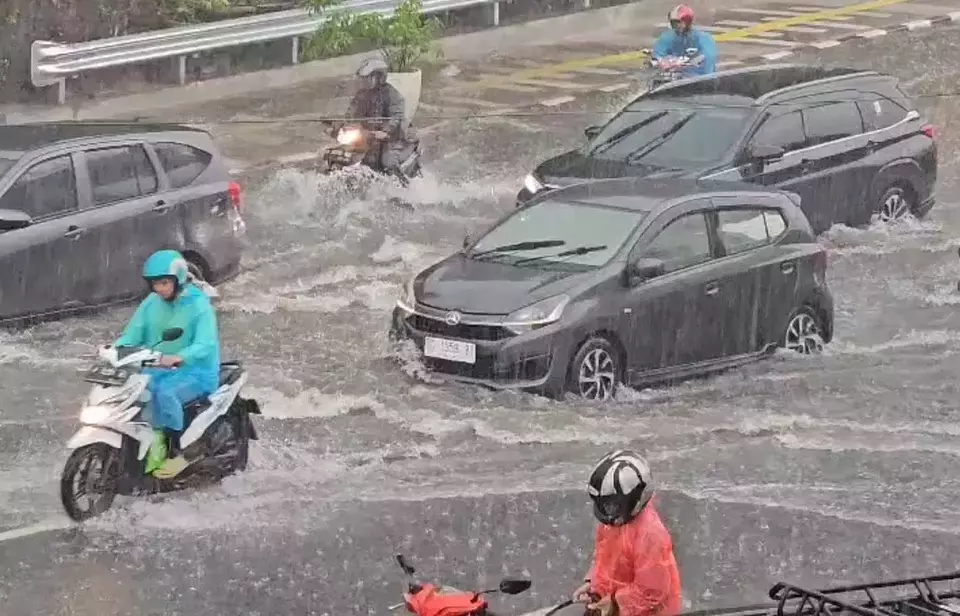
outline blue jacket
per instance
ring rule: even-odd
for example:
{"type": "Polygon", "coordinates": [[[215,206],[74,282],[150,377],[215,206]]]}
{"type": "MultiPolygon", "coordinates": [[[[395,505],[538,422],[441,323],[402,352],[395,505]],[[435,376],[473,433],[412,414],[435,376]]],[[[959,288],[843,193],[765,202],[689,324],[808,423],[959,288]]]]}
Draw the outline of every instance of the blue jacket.
{"type": "Polygon", "coordinates": [[[713,38],[709,33],[694,28],[683,35],[677,35],[673,29],[668,29],[656,40],[652,52],[653,58],[658,59],[667,56],[684,56],[686,48],[695,47],[704,57],[704,62],[698,67],[690,67],[684,70],[685,76],[704,75],[716,72],[717,52],[716,44],[713,38]]]}
{"type": "Polygon", "coordinates": [[[162,353],[181,357],[184,361],[179,368],[197,376],[211,394],[219,385],[220,350],[216,315],[208,296],[194,284],[187,284],[173,302],[167,302],[153,292],[142,301],[121,335],[114,344],[118,346],[144,346],[154,348],[162,353]],[[184,333],[177,341],[162,342],[162,331],[175,327],[182,328],[184,333]]]}

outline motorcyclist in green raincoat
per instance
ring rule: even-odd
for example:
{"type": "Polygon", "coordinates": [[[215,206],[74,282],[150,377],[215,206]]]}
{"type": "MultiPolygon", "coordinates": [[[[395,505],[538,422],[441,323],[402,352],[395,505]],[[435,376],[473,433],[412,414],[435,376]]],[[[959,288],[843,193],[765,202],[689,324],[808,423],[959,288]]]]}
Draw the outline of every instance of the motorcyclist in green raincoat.
{"type": "Polygon", "coordinates": [[[218,387],[220,356],[218,331],[215,311],[207,295],[188,280],[188,263],[180,253],[174,250],[161,250],[149,257],[143,267],[143,276],[152,291],[141,303],[114,346],[150,346],[163,354],[158,367],[147,368],[144,372],[152,377],[148,388],[152,399],[146,408],[149,420],[155,430],[155,439],[148,454],[145,472],[160,478],[169,478],[178,474],[190,464],[179,451],[175,457],[170,457],[165,430],[179,432],[184,430],[184,405],[199,398],[212,394],[218,387]],[[180,327],[184,332],[176,341],[162,342],[162,331],[180,327]]]}

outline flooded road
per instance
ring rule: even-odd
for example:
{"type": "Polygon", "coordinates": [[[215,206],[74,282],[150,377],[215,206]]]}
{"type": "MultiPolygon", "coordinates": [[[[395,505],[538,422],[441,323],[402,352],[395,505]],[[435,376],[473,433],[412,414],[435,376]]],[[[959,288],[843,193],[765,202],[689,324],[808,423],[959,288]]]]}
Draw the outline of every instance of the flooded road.
{"type": "MultiPolygon", "coordinates": [[[[67,525],[58,501],[57,481],[84,388],[76,374],[93,346],[113,339],[133,308],[0,334],[0,532],[0,594],[4,614],[288,614],[380,613],[397,600],[390,553],[404,550],[427,571],[467,585],[510,572],[534,575],[536,593],[518,599],[520,608],[557,600],[586,569],[591,520],[582,487],[590,463],[613,446],[629,445],[646,453],[664,487],[661,507],[678,546],[687,600],[697,606],[756,600],[781,576],[811,584],[953,568],[960,543],[957,460],[960,425],[960,319],[957,315],[960,137],[960,28],[898,34],[807,54],[800,59],[872,68],[898,75],[936,129],[940,156],[938,204],[925,221],[865,229],[833,228],[821,240],[830,250],[829,282],[837,304],[836,339],[823,357],[801,358],[784,354],[740,370],[670,388],[623,392],[613,405],[556,402],[524,394],[424,382],[415,361],[393,362],[386,341],[390,310],[402,284],[420,268],[458,248],[462,238],[510,209],[522,175],[542,158],[572,146],[614,99],[584,99],[581,115],[541,113],[508,119],[472,118],[426,132],[428,176],[407,191],[373,187],[369,201],[351,200],[340,181],[293,169],[248,171],[244,181],[250,246],[241,277],[223,287],[220,322],[224,357],[243,359],[251,373],[248,394],[260,399],[264,412],[250,470],[218,487],[138,501],[120,499],[112,512],[80,529],[40,532],[17,538],[10,531],[38,524],[67,525]],[[413,214],[387,205],[389,195],[401,195],[415,205],[413,214]]],[[[215,128],[242,168],[241,127],[215,128]]]]}

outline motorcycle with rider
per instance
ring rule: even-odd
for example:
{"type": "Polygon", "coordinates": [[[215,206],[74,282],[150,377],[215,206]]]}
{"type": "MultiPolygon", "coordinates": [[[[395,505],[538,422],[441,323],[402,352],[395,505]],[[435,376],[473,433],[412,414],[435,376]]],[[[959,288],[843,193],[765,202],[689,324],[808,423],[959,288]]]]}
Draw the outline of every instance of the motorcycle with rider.
{"type": "Polygon", "coordinates": [[[668,14],[669,28],[658,37],[650,54],[650,65],[656,72],[650,83],[650,89],[674,80],[716,73],[717,55],[716,43],[709,33],[694,27],[695,14],[692,8],[682,4],[673,8],[668,14]]]}

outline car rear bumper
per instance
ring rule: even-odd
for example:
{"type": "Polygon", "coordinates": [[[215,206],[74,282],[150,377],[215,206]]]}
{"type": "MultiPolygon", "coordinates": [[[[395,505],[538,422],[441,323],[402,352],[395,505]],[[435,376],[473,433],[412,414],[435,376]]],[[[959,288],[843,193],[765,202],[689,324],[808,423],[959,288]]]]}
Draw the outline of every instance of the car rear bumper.
{"type": "Polygon", "coordinates": [[[443,319],[443,312],[420,307],[413,313],[405,307],[396,306],[393,313],[390,336],[395,340],[409,340],[414,343],[424,364],[433,375],[442,379],[479,384],[498,389],[516,389],[542,391],[559,389],[564,386],[571,347],[569,336],[562,327],[549,326],[519,335],[514,335],[503,329],[492,319],[480,325],[481,319],[454,326],[447,325],[443,319]],[[467,363],[424,356],[425,339],[429,337],[474,344],[476,349],[475,363],[467,363]]]}

